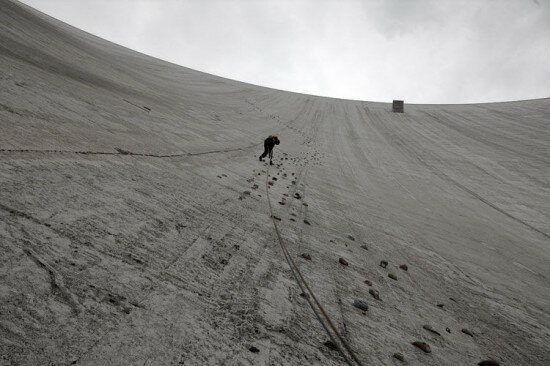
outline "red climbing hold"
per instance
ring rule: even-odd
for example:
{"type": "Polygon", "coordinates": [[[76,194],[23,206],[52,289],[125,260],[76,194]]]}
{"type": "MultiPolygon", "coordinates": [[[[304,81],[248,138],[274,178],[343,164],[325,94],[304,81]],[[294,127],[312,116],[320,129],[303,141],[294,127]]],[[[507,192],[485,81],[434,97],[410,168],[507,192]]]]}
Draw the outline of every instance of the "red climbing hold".
{"type": "Polygon", "coordinates": [[[411,344],[413,345],[420,349],[426,353],[431,353],[431,351],[430,347],[427,343],[418,341],[416,341],[411,344]]]}

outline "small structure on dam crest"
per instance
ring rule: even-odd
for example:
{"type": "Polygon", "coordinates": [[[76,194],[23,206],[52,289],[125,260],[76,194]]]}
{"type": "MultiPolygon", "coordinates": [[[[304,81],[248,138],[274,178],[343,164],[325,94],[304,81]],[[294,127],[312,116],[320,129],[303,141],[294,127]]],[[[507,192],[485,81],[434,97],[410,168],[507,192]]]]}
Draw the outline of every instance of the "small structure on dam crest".
{"type": "Polygon", "coordinates": [[[404,101],[402,100],[393,100],[393,112],[396,113],[404,113],[404,101]]]}

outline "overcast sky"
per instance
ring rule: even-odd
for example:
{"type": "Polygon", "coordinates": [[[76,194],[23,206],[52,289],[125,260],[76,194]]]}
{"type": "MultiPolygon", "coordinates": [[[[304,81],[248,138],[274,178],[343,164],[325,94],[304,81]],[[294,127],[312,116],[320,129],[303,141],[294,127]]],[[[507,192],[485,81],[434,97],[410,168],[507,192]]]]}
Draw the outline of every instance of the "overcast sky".
{"type": "Polygon", "coordinates": [[[270,87],[318,95],[374,101],[389,101],[396,99],[419,103],[459,103],[514,100],[550,97],[550,0],[482,0],[460,1],[431,0],[328,1],[318,0],[271,1],[251,0],[233,1],[195,0],[23,0],[29,5],[79,28],[135,50],[188,67],[229,78],[270,87]]]}

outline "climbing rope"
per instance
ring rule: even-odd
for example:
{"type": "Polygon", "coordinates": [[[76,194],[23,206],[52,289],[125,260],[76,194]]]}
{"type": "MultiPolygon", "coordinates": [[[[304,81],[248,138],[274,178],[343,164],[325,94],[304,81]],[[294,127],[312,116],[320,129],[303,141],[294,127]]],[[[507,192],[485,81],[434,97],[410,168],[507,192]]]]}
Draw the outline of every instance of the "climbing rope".
{"type": "Polygon", "coordinates": [[[286,260],[297,283],[304,294],[308,295],[306,298],[315,314],[323,327],[346,361],[350,365],[363,365],[345,338],[340,333],[315,295],[296,264],[292,258],[282,238],[275,219],[271,203],[269,192],[269,168],[268,166],[266,177],[266,192],[270,215],[272,220],[277,238],[286,260]],[[336,340],[337,338],[341,344],[340,346],[336,340]],[[345,349],[348,355],[344,350],[345,349]]]}

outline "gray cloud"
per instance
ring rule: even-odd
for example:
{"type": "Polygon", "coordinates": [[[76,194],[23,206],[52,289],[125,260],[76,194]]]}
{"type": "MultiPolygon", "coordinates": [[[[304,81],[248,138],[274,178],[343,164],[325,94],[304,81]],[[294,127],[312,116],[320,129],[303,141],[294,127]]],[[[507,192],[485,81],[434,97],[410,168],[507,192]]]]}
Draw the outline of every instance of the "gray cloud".
{"type": "Polygon", "coordinates": [[[429,0],[407,1],[250,1],[101,0],[91,1],[79,0],[24,0],[27,4],[80,28],[133,49],[188,67],[230,78],[276,88],[326,96],[379,101],[402,98],[410,102],[429,103],[455,103],[525,99],[550,96],[550,5],[548,1],[537,2],[516,0],[500,1],[445,1],[429,0]]]}

